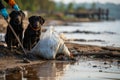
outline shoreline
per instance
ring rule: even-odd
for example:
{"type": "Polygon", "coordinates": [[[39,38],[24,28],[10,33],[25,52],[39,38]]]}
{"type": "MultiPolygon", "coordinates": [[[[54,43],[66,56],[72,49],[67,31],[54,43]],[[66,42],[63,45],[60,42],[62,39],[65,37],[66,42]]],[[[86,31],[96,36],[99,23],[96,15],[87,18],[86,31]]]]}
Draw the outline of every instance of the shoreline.
{"type": "MultiPolygon", "coordinates": [[[[109,58],[107,59],[118,59],[118,63],[120,60],[120,48],[114,47],[103,47],[90,45],[86,45],[80,44],[71,43],[67,42],[69,43],[65,43],[66,45],[69,49],[71,53],[74,53],[72,54],[76,57],[77,56],[84,56],[103,59],[103,58],[105,59],[109,58]]],[[[4,45],[0,45],[0,73],[4,72],[4,71],[8,73],[9,73],[17,69],[17,70],[21,70],[22,67],[22,69],[26,66],[30,66],[43,63],[47,61],[51,61],[50,60],[36,59],[32,59],[31,58],[30,63],[27,63],[23,62],[23,53],[18,51],[19,52],[15,51],[14,50],[14,54],[12,51],[12,53],[5,47],[2,46],[4,45]]]]}
{"type": "MultiPolygon", "coordinates": [[[[44,22],[46,23],[42,26],[45,27],[43,26],[48,26],[55,25],[53,26],[58,25],[70,25],[67,23],[76,22],[100,22],[105,20],[93,20],[85,19],[81,19],[73,20],[75,19],[71,20],[61,20],[55,19],[57,20],[53,19],[48,19],[44,22]]],[[[3,18],[0,18],[0,23],[1,21],[0,26],[0,34],[1,32],[4,33],[6,32],[6,28],[8,24],[6,22],[3,18]]],[[[25,18],[23,22],[24,26],[23,24],[25,30],[27,26],[29,22],[28,23],[27,17],[26,20],[25,18]]],[[[110,21],[111,21],[111,20],[107,20],[110,21]]],[[[114,20],[114,21],[115,21],[116,20],[114,20]]],[[[112,21],[113,21],[113,20],[112,20],[112,21]]]]}

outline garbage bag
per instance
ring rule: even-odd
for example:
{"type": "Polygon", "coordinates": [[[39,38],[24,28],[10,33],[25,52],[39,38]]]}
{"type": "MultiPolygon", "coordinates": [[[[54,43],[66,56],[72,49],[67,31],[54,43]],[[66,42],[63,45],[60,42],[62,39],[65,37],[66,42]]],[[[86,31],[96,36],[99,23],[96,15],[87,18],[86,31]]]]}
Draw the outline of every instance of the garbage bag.
{"type": "Polygon", "coordinates": [[[42,34],[40,39],[38,43],[36,45],[31,51],[32,54],[40,56],[46,59],[55,59],[55,58],[57,54],[61,54],[62,53],[68,56],[70,56],[70,53],[68,49],[64,43],[64,41],[60,38],[59,34],[55,31],[54,32],[54,28],[51,26],[46,32],[42,34]]]}

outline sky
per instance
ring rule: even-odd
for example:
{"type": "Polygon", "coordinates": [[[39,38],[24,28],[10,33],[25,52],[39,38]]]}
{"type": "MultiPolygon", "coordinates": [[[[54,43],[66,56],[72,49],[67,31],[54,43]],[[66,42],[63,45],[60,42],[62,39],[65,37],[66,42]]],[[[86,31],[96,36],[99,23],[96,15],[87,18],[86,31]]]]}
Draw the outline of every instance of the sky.
{"type": "Polygon", "coordinates": [[[111,3],[120,4],[120,0],[54,0],[52,1],[58,2],[62,1],[62,2],[66,3],[66,4],[71,2],[82,3],[86,2],[91,3],[96,2],[105,3],[110,2],[111,3]]]}

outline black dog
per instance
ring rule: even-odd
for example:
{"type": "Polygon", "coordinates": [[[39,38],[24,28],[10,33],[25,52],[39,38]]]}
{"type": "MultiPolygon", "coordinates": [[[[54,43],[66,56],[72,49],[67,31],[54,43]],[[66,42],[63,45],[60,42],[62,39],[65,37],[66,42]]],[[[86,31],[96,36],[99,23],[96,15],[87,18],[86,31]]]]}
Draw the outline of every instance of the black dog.
{"type": "Polygon", "coordinates": [[[40,16],[31,16],[29,19],[29,23],[27,29],[25,31],[24,36],[23,45],[25,49],[29,50],[35,46],[39,40],[40,39],[41,31],[42,30],[41,27],[44,23],[46,21],[40,16]]]}
{"type": "MultiPolygon", "coordinates": [[[[21,42],[22,44],[23,32],[23,20],[25,16],[25,14],[21,11],[12,11],[9,16],[10,16],[10,22],[9,22],[11,26],[17,35],[21,42]]],[[[16,38],[10,28],[8,24],[7,29],[5,37],[5,40],[8,47],[10,50],[13,46],[18,47],[19,47],[19,44],[16,38]]]]}

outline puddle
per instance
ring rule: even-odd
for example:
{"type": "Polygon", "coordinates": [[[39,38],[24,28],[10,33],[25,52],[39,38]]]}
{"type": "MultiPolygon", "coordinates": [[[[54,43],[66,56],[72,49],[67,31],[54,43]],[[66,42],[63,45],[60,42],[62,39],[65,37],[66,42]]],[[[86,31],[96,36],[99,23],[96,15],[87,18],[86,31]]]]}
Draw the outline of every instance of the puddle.
{"type": "Polygon", "coordinates": [[[113,60],[109,59],[105,60],[101,59],[93,59],[83,58],[78,61],[76,62],[57,61],[48,61],[44,63],[37,65],[29,66],[25,67],[25,70],[20,72],[10,73],[12,74],[5,74],[2,76],[0,76],[0,80],[120,80],[120,63],[117,62],[117,60],[113,60]]]}

